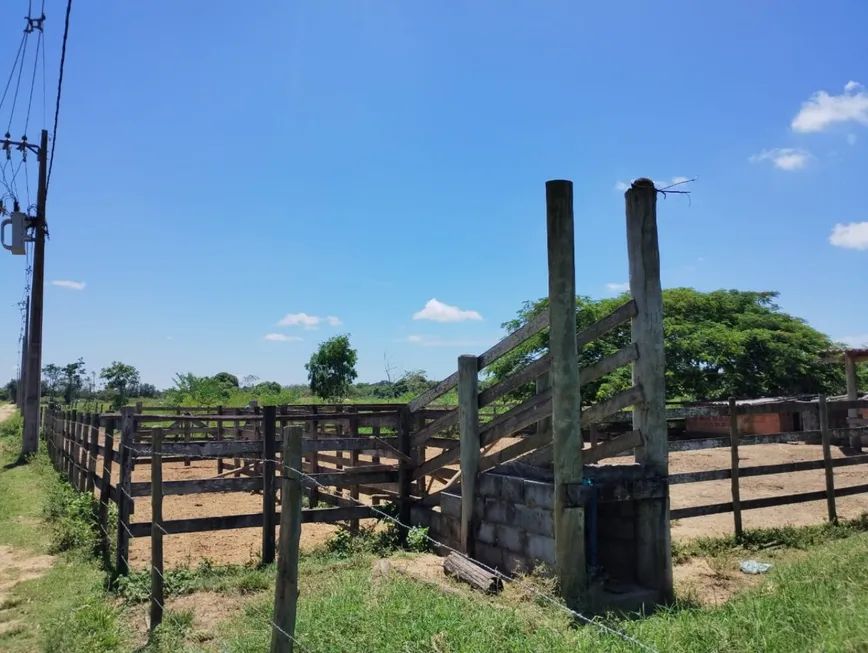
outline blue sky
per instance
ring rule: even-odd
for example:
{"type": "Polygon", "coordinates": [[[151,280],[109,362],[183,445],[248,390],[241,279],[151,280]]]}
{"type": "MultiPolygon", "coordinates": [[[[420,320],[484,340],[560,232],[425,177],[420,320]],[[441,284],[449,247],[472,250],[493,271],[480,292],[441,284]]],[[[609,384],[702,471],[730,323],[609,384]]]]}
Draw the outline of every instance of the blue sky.
{"type": "MultiPolygon", "coordinates": [[[[622,184],[642,175],[661,181],[697,177],[690,203],[678,195],[659,202],[663,286],[779,290],[781,306],[835,337],[868,342],[868,303],[862,301],[868,264],[868,208],[862,192],[868,167],[868,48],[864,38],[868,4],[861,2],[719,3],[626,1],[609,3],[456,1],[116,2],[94,0],[74,4],[56,157],[49,197],[44,362],[67,363],[82,356],[92,370],[118,359],[139,367],[144,380],[166,387],[175,372],[250,374],[284,383],[304,381],[304,364],[319,341],[347,331],[359,353],[360,380],[383,378],[384,354],[397,369],[422,369],[439,378],[451,372],[461,353],[478,353],[502,336],[501,325],[527,300],[546,295],[544,182],[564,177],[575,182],[577,287],[582,295],[607,296],[627,279],[622,184]]],[[[0,257],[0,369],[14,375],[24,261],[3,251],[0,257]]],[[[26,1],[6,0],[0,9],[0,70],[4,82],[17,48],[26,1]]],[[[65,2],[47,0],[48,114],[51,118],[65,2]]],[[[42,122],[41,82],[28,135],[36,142],[42,122]]]]}

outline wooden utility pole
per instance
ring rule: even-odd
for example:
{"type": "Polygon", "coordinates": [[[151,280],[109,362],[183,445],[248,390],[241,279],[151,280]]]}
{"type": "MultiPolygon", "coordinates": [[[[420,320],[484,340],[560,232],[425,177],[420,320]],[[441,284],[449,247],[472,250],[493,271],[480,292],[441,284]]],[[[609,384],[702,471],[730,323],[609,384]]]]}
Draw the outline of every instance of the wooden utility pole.
{"type": "Polygon", "coordinates": [[[582,449],[583,445],[580,421],[580,389],[576,334],[575,253],[574,240],[573,191],[572,181],[555,180],[546,182],[547,234],[550,328],[553,454],[554,470],[554,528],[556,544],[556,566],[562,594],[568,605],[575,606],[586,590],[585,517],[583,506],[568,506],[567,485],[581,483],[583,475],[582,449]]]}
{"type": "Polygon", "coordinates": [[[46,210],[48,147],[48,130],[42,130],[38,155],[39,168],[36,215],[34,223],[34,250],[31,293],[27,364],[25,376],[26,387],[25,391],[24,424],[22,448],[22,454],[26,455],[37,452],[39,437],[39,415],[41,396],[41,372],[44,283],[44,257],[46,230],[46,210]]]}
{"type": "Polygon", "coordinates": [[[30,303],[30,297],[26,297],[25,320],[25,328],[22,346],[19,380],[16,396],[16,401],[19,411],[23,411],[25,403],[26,373],[28,351],[29,335],[30,303]]]}

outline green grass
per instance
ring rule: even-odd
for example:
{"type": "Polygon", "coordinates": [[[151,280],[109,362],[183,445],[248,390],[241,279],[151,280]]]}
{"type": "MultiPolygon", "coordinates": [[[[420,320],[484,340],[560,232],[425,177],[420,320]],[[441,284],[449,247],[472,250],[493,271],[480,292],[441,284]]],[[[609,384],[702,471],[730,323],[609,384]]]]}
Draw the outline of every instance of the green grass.
{"type": "Polygon", "coordinates": [[[770,552],[789,549],[806,549],[848,538],[863,533],[868,533],[868,513],[851,520],[842,520],[836,523],[827,522],[816,525],[794,527],[788,526],[763,529],[749,529],[744,531],[742,538],[737,540],[734,535],[722,537],[699,538],[683,543],[673,543],[672,556],[674,562],[682,562],[693,557],[715,557],[723,555],[730,555],[734,552],[770,552]]]}
{"type": "MultiPolygon", "coordinates": [[[[372,581],[369,559],[358,557],[345,561],[339,566],[310,557],[302,561],[297,637],[311,651],[379,652],[428,651],[433,652],[484,651],[596,651],[633,652],[640,650],[630,643],[590,626],[573,627],[567,614],[510,588],[500,600],[454,596],[399,575],[372,581]]],[[[680,605],[641,620],[622,621],[612,625],[659,651],[682,653],[722,652],[793,653],[807,651],[861,651],[868,645],[868,621],[863,616],[868,595],[868,535],[861,534],[814,549],[800,562],[780,565],[770,573],[764,585],[740,595],[719,609],[680,605]]],[[[222,634],[227,652],[244,653],[266,650],[270,635],[271,597],[266,594],[248,604],[243,614],[224,626],[222,634]]]]}
{"type": "MultiPolygon", "coordinates": [[[[0,543],[39,554],[58,550],[53,566],[38,578],[19,583],[0,610],[0,622],[16,619],[21,624],[0,636],[0,650],[10,653],[49,651],[53,653],[166,653],[180,651],[251,653],[267,650],[270,642],[274,569],[245,565],[218,567],[208,563],[167,573],[167,599],[208,591],[228,596],[226,605],[238,610],[207,631],[197,632],[195,621],[196,598],[187,601],[185,610],[169,605],[164,622],[144,648],[136,649],[129,624],[144,617],[150,582],[148,573],[136,573],[118,583],[115,594],[106,594],[106,576],[94,559],[94,533],[90,523],[91,503],[60,483],[42,452],[25,464],[15,464],[20,438],[15,426],[0,425],[0,467],[0,501],[0,543]]],[[[307,651],[356,653],[541,651],[562,652],[606,651],[632,653],[642,649],[596,627],[576,625],[567,613],[510,584],[499,598],[449,593],[401,574],[372,578],[371,562],[384,553],[377,538],[368,533],[359,538],[337,537],[327,549],[300,557],[301,592],[296,636],[307,651]]],[[[734,652],[793,653],[805,651],[868,651],[868,621],[864,617],[868,591],[868,517],[838,524],[748,531],[739,543],[732,538],[702,539],[673,548],[674,559],[748,556],[766,559],[773,551],[779,554],[763,582],[718,608],[703,608],[688,600],[643,619],[612,621],[613,626],[658,651],[675,653],[734,652]]]]}
{"type": "Polygon", "coordinates": [[[18,553],[39,555],[62,550],[63,554],[54,557],[52,566],[37,578],[23,581],[13,587],[0,616],[0,623],[12,620],[21,624],[0,636],[0,649],[6,653],[42,651],[54,653],[119,653],[125,650],[118,609],[114,607],[104,592],[105,575],[91,557],[91,551],[80,548],[90,540],[80,535],[90,527],[83,525],[73,509],[77,499],[69,500],[72,490],[64,486],[53,470],[44,452],[38,453],[25,463],[18,460],[20,445],[20,419],[17,415],[0,424],[0,545],[11,546],[18,553]],[[52,506],[51,522],[43,522],[46,506],[52,506]]]}

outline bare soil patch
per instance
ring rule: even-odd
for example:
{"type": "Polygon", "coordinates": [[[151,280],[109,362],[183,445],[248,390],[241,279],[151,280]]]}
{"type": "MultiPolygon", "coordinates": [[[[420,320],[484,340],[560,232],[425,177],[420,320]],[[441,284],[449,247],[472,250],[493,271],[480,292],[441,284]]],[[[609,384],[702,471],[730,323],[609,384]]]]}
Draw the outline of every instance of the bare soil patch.
{"type": "Polygon", "coordinates": [[[46,555],[35,555],[21,549],[17,549],[7,546],[0,546],[0,635],[24,628],[24,624],[14,619],[7,619],[5,614],[14,607],[14,602],[10,599],[11,591],[17,584],[41,577],[53,562],[53,557],[46,555]]]}
{"type": "MultiPolygon", "coordinates": [[[[190,565],[206,559],[218,564],[243,563],[258,559],[261,548],[261,530],[254,528],[167,536],[164,541],[166,566],[190,565]]],[[[262,496],[254,493],[224,493],[165,497],[164,502],[164,519],[171,519],[257,513],[262,511],[262,496]]],[[[741,499],[787,495],[825,489],[823,470],[814,471],[745,478],[741,479],[741,499]]],[[[743,520],[746,528],[817,524],[826,520],[825,500],[743,512],[743,520]]],[[[822,446],[796,443],[743,446],[740,451],[742,466],[822,460],[822,446]]],[[[726,480],[672,486],[670,493],[672,509],[731,501],[730,482],[726,480]]],[[[673,521],[672,533],[675,540],[692,539],[699,536],[718,536],[732,534],[733,520],[730,513],[673,521]]],[[[729,468],[729,449],[718,448],[691,452],[676,452],[670,455],[670,473],[729,468]]],[[[200,479],[216,476],[216,461],[194,460],[188,468],[179,462],[164,465],[164,480],[200,479]]],[[[309,550],[324,545],[339,527],[329,524],[305,524],[302,529],[301,550],[309,550]]],[[[868,495],[837,498],[839,518],[852,518],[868,511],[868,495]]],[[[868,478],[868,465],[835,469],[836,488],[865,483],[868,478]]],[[[150,555],[148,539],[138,539],[131,543],[131,562],[135,568],[143,568],[150,555]]],[[[147,521],[150,517],[150,498],[136,498],[134,521],[147,521]]],[[[150,469],[144,465],[134,471],[134,481],[149,481],[150,469]]],[[[505,438],[491,449],[495,452],[517,441],[513,438],[505,438]]],[[[438,447],[426,447],[426,460],[443,452],[438,447]]],[[[832,457],[843,458],[847,454],[834,447],[832,457]]],[[[626,458],[601,461],[605,464],[621,464],[626,458]]],[[[431,491],[443,486],[442,482],[434,482],[431,491]]],[[[458,471],[457,464],[446,468],[453,473],[458,471]]],[[[370,462],[370,457],[362,456],[360,462],[370,462]]]]}

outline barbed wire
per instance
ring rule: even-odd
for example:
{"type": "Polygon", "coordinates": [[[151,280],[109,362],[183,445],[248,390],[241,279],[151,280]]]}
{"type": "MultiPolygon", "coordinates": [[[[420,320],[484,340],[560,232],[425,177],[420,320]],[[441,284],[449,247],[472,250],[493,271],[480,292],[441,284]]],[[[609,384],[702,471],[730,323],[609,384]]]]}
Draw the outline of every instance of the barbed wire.
{"type": "MultiPolygon", "coordinates": [[[[650,653],[657,653],[656,649],[642,642],[623,631],[608,625],[597,619],[589,617],[563,604],[558,598],[544,592],[535,587],[469,556],[463,552],[433,538],[427,532],[418,530],[423,538],[435,546],[455,554],[477,565],[501,579],[516,585],[576,619],[605,633],[616,637],[650,653]]],[[[370,509],[373,513],[405,530],[413,530],[414,526],[403,523],[399,519],[375,506],[363,502],[359,499],[333,490],[308,474],[284,464],[280,459],[258,458],[254,459],[263,463],[268,462],[280,465],[283,470],[292,472],[316,486],[318,490],[330,496],[352,502],[370,509]]],[[[188,453],[180,454],[193,459],[215,461],[228,456],[188,453]]],[[[123,444],[133,455],[152,455],[152,449],[137,448],[133,445],[123,444]]],[[[125,495],[131,499],[130,495],[124,491],[125,495]]],[[[288,478],[282,474],[281,478],[288,478]]],[[[169,533],[163,529],[163,533],[169,533]]]]}
{"type": "MultiPolygon", "coordinates": [[[[271,627],[298,647],[304,653],[313,653],[312,649],[302,644],[297,637],[289,634],[272,620],[267,621],[271,627]]],[[[180,624],[173,613],[153,595],[153,590],[149,594],[149,600],[154,602],[161,608],[164,618],[174,620],[175,624],[180,624]]],[[[84,457],[96,467],[100,462],[99,456],[95,456],[74,438],[64,438],[74,442],[80,447],[84,457]]],[[[61,457],[69,462],[74,468],[78,468],[81,473],[85,473],[80,460],[76,460],[74,454],[70,454],[65,451],[61,451],[61,457]]],[[[118,527],[122,527],[130,539],[135,539],[135,537],[127,524],[118,519],[118,527]]],[[[112,536],[100,520],[94,521],[107,539],[112,536]]],[[[161,524],[152,520],[150,525],[157,528],[166,536],[171,535],[161,524]]],[[[155,571],[163,580],[165,584],[167,580],[165,575],[156,565],[150,564],[150,570],[155,571]]],[[[127,569],[132,570],[133,566],[128,558],[117,552],[118,557],[125,563],[127,569]]],[[[131,502],[135,500],[121,485],[117,485],[118,490],[131,502]]],[[[92,426],[87,424],[88,429],[92,426]]]]}
{"type": "MultiPolygon", "coordinates": [[[[501,579],[516,585],[576,619],[609,635],[614,636],[644,651],[651,653],[658,653],[655,648],[616,628],[604,623],[599,619],[589,617],[565,605],[557,598],[517,578],[506,574],[430,536],[427,531],[416,530],[425,540],[437,547],[455,554],[477,565],[501,579]]],[[[308,488],[312,484],[320,491],[327,495],[366,507],[373,513],[407,531],[413,530],[414,526],[406,524],[389,513],[352,496],[333,490],[302,470],[295,469],[279,458],[254,458],[261,463],[271,462],[282,470],[281,479],[307,481],[308,488]],[[288,473],[297,475],[298,479],[292,478],[288,473]]],[[[119,442],[116,452],[120,454],[123,447],[135,456],[153,456],[153,448],[146,449],[119,442]]],[[[192,459],[212,461],[224,459],[226,455],[189,453],[183,455],[192,459]]],[[[72,438],[94,464],[99,463],[99,459],[95,457],[80,443],[76,439],[72,438]]],[[[130,502],[134,502],[134,497],[119,483],[116,487],[130,502]]],[[[151,520],[151,526],[157,528],[165,535],[171,535],[162,525],[151,520]]],[[[118,524],[124,528],[131,539],[135,539],[128,526],[119,520],[118,524]]],[[[72,461],[75,466],[81,467],[80,463],[72,461]]],[[[130,568],[128,560],[126,567],[130,568]]],[[[279,627],[271,621],[274,627],[279,627]]]]}

